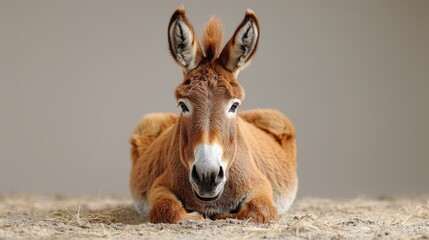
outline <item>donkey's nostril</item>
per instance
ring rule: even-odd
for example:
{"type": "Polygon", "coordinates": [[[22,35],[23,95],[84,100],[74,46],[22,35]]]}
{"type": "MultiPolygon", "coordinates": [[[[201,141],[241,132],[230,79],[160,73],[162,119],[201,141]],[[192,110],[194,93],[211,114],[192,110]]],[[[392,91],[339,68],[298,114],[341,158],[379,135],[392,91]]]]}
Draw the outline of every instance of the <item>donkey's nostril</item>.
{"type": "Polygon", "coordinates": [[[220,166],[220,169],[218,174],[215,180],[216,185],[217,184],[221,182],[223,180],[224,176],[224,171],[222,166],[220,166]]]}
{"type": "Polygon", "coordinates": [[[220,169],[218,175],[219,178],[223,178],[224,176],[224,171],[222,166],[220,166],[220,169]]]}
{"type": "Polygon", "coordinates": [[[196,167],[194,164],[191,174],[191,176],[194,181],[198,183],[199,181],[200,183],[200,181],[196,168],[196,167]]]}

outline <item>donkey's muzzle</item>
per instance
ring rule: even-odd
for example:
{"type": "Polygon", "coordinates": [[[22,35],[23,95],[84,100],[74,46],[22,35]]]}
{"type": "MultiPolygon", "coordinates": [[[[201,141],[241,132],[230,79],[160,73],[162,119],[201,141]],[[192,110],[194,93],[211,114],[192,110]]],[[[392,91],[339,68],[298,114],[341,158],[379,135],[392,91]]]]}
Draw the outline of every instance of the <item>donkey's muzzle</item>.
{"type": "Polygon", "coordinates": [[[221,195],[225,181],[225,172],[224,167],[220,166],[216,169],[211,169],[211,171],[199,171],[197,166],[193,165],[191,173],[191,182],[193,186],[195,194],[200,200],[207,201],[212,201],[217,199],[221,195]]]}
{"type": "Polygon", "coordinates": [[[190,167],[190,181],[195,194],[198,199],[205,201],[213,201],[217,199],[221,194],[223,190],[226,180],[226,164],[222,161],[223,149],[219,144],[214,143],[212,144],[201,144],[196,147],[194,151],[195,159],[190,167]]]}
{"type": "Polygon", "coordinates": [[[215,171],[203,173],[198,173],[197,167],[194,164],[191,175],[193,181],[199,185],[202,190],[210,191],[212,189],[222,182],[224,178],[224,171],[222,166],[220,166],[218,171],[215,171]]]}

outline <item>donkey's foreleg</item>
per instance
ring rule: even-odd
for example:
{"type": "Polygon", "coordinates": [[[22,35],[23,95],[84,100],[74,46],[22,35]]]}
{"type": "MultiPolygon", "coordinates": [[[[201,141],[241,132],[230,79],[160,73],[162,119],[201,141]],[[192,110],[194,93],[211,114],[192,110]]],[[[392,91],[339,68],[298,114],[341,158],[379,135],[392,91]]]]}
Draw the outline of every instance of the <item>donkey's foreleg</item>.
{"type": "Polygon", "coordinates": [[[182,220],[189,219],[202,219],[203,217],[200,213],[194,212],[188,213],[181,203],[178,199],[170,190],[163,186],[154,186],[151,191],[149,197],[149,203],[151,207],[148,216],[148,220],[153,223],[176,223],[182,220]]]}
{"type": "Polygon", "coordinates": [[[215,216],[214,219],[219,219],[234,218],[243,220],[245,219],[249,219],[254,222],[259,223],[267,223],[272,220],[278,220],[278,214],[273,202],[271,188],[269,185],[264,185],[255,187],[246,199],[238,213],[230,214],[223,214],[215,216]]]}

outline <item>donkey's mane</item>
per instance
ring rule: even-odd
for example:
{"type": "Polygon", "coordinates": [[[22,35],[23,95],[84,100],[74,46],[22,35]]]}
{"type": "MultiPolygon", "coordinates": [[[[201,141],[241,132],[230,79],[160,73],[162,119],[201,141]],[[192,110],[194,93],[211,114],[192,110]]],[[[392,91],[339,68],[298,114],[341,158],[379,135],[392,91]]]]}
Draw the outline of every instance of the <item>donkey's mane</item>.
{"type": "Polygon", "coordinates": [[[212,16],[205,26],[204,29],[203,41],[203,45],[205,49],[206,58],[211,61],[219,57],[220,52],[224,34],[223,31],[223,26],[221,21],[219,18],[212,16]]]}

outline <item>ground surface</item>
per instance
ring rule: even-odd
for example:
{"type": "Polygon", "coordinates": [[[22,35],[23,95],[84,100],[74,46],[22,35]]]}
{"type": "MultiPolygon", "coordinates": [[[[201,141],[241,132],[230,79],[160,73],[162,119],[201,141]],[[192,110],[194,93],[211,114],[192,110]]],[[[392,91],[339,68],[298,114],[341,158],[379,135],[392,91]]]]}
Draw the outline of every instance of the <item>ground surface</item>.
{"type": "Polygon", "coordinates": [[[56,196],[11,195],[0,195],[0,239],[19,238],[98,238],[143,239],[282,239],[306,239],[310,238],[327,239],[357,238],[362,239],[380,238],[399,239],[429,239],[429,196],[369,199],[363,198],[346,200],[340,199],[298,199],[288,214],[278,221],[263,225],[253,224],[248,221],[229,220],[219,221],[204,220],[198,221],[186,221],[175,225],[163,224],[149,224],[134,211],[130,198],[106,196],[71,198],[56,196]]]}

